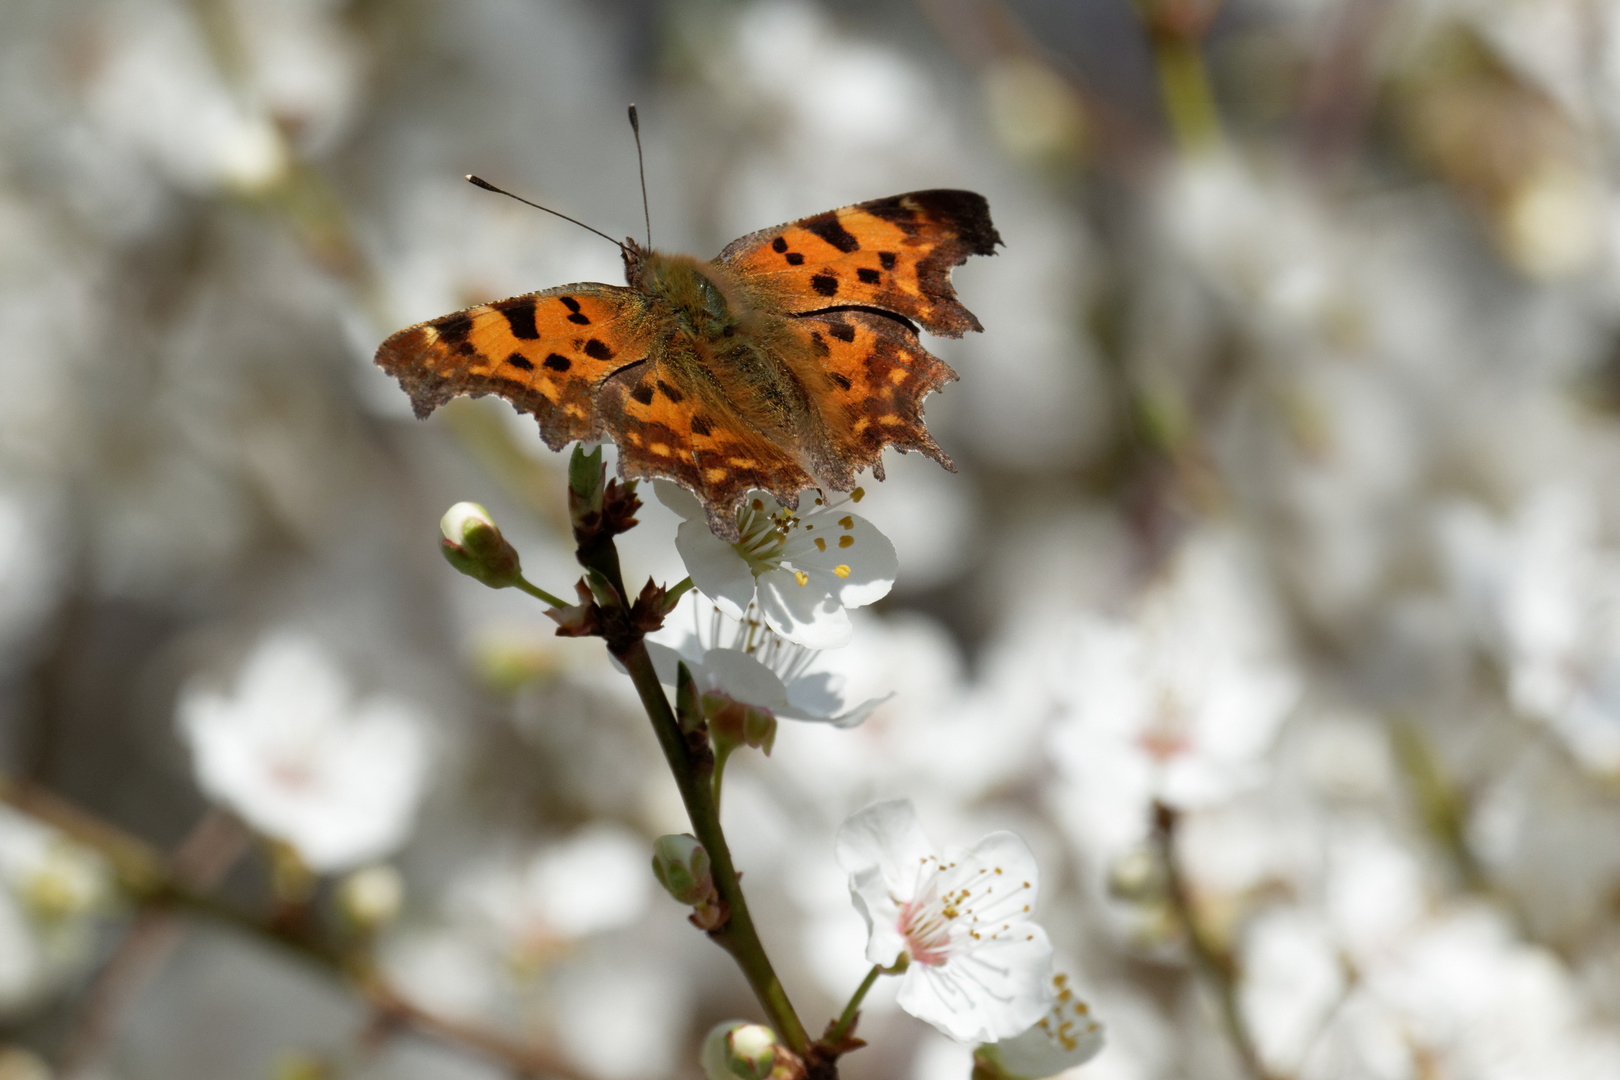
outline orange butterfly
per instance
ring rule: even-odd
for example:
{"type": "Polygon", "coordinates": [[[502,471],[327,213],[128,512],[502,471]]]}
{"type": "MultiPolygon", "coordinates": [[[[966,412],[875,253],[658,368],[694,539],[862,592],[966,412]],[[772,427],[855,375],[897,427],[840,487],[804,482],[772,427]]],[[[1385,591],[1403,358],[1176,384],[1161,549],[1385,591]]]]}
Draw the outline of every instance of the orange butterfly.
{"type": "Polygon", "coordinates": [[[619,447],[619,474],[624,478],[668,477],[699,497],[715,534],[736,542],[736,510],[751,489],[767,490],[783,505],[795,509],[800,490],[813,486],[848,492],[866,467],[882,480],[882,448],[917,449],[953,472],[956,467],[929,435],[922,418],[922,399],[958,376],[919,344],[917,327],[952,338],[983,327],[958,301],[948,276],[971,254],[989,255],[1000,242],[982,195],[962,190],[928,190],[868,201],[750,234],[731,243],[712,261],[659,253],[628,239],[621,245],[628,287],[580,282],[466,309],[399,331],[381,345],[374,360],[407,390],[419,419],[454,396],[496,394],[535,417],[548,447],[611,437],[619,447]]]}

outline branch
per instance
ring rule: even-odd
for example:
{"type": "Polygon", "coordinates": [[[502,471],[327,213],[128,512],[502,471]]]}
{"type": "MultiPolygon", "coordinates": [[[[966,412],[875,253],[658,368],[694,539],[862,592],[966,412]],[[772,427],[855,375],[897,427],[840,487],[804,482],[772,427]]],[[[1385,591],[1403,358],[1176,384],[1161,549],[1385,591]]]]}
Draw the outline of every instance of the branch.
{"type": "Polygon", "coordinates": [[[1278,1080],[1262,1062],[1243,1017],[1237,995],[1235,966],[1231,954],[1212,939],[1199,920],[1180,868],[1175,848],[1175,836],[1179,815],[1175,809],[1157,801],[1153,807],[1154,823],[1153,838],[1165,871],[1168,896],[1176,915],[1186,930],[1196,966],[1214,992],[1228,1033],[1245,1070],[1255,1080],[1278,1080]]]}
{"type": "Polygon", "coordinates": [[[172,913],[211,920],[278,947],[330,975],[343,980],[374,1009],[382,1028],[405,1026],[425,1036],[473,1052],[525,1076],[548,1076],[564,1080],[588,1080],[549,1048],[525,1043],[481,1026],[441,1017],[411,1002],[388,984],[364,953],[342,949],[310,926],[280,924],[190,886],[159,850],[38,785],[25,781],[0,777],[0,801],[53,827],[103,855],[143,913],[172,913]]]}

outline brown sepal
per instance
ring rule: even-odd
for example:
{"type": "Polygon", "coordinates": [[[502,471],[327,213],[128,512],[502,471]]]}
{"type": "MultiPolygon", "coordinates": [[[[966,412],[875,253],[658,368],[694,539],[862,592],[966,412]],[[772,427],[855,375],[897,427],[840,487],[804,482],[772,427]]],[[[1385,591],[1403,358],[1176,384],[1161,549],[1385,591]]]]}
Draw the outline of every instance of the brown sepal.
{"type": "Polygon", "coordinates": [[[594,636],[604,636],[605,625],[602,611],[585,580],[581,578],[576,584],[576,592],[580,599],[580,604],[546,610],[546,614],[559,624],[557,636],[579,637],[594,636]]]}
{"type": "Polygon", "coordinates": [[[693,926],[712,935],[723,929],[730,920],[730,908],[723,899],[715,898],[712,902],[696,908],[688,918],[693,926]]]}
{"type": "Polygon", "coordinates": [[[859,1022],[860,1014],[858,1013],[849,1028],[837,1042],[831,1041],[838,1024],[836,1019],[829,1022],[821,1038],[814,1045],[835,1058],[865,1046],[866,1042],[854,1034],[859,1022]]]}

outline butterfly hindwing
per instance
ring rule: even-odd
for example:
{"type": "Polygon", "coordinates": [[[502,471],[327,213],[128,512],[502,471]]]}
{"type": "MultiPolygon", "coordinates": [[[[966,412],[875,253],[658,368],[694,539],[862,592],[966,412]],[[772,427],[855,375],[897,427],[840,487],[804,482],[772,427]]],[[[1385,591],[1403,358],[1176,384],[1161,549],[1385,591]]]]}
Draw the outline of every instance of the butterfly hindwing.
{"type": "Polygon", "coordinates": [[[796,506],[798,492],[813,481],[792,455],[737,421],[733,413],[681,377],[678,367],[660,364],[656,356],[648,362],[618,371],[605,382],[598,396],[605,431],[619,447],[620,474],[626,478],[667,477],[694,492],[706,507],[712,530],[730,541],[738,538],[735,510],[750,490],[770,491],[783,505],[796,506]]]}
{"type": "Polygon", "coordinates": [[[797,322],[810,333],[819,373],[801,377],[820,381],[813,395],[833,453],[848,475],[837,478],[836,488],[846,490],[855,483],[853,474],[870,467],[879,480],[884,475],[880,456],[884,447],[919,451],[953,472],[956,467],[927,431],[922,414],[922,399],[958,377],[949,366],[922,347],[915,332],[901,321],[871,312],[855,310],[805,317],[797,322]]]}
{"type": "Polygon", "coordinates": [[[754,295],[755,301],[792,315],[850,305],[884,309],[913,320],[930,332],[953,337],[982,329],[977,319],[958,302],[948,275],[971,254],[992,254],[1001,240],[990,219],[986,199],[976,193],[957,190],[926,190],[860,203],[747,235],[728,245],[715,261],[733,272],[754,295]]]}
{"type": "Polygon", "coordinates": [[[376,363],[399,380],[420,418],[454,396],[496,394],[537,418],[545,442],[555,450],[574,440],[599,438],[603,429],[596,401],[598,390],[612,373],[644,359],[659,322],[650,314],[645,296],[635,290],[596,283],[578,283],[465,309],[392,334],[377,350],[376,363]]]}

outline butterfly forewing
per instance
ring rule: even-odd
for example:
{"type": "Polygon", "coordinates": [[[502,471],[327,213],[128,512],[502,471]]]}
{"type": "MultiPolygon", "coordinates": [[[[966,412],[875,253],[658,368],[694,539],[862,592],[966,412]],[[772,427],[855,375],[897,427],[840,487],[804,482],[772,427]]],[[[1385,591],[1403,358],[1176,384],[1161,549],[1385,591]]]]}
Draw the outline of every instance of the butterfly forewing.
{"type": "Polygon", "coordinates": [[[877,307],[913,320],[931,332],[953,337],[982,328],[976,318],[958,302],[949,278],[950,270],[972,254],[992,254],[1001,240],[990,219],[986,200],[975,192],[931,189],[864,202],[751,234],[729,244],[716,261],[736,273],[758,302],[791,314],[849,306],[877,307]]]}
{"type": "Polygon", "coordinates": [[[455,395],[497,394],[537,418],[545,442],[555,450],[572,441],[599,438],[603,430],[596,399],[599,388],[612,373],[645,359],[659,323],[648,311],[645,297],[635,290],[596,283],[578,283],[467,309],[411,327],[393,335],[377,350],[376,363],[398,379],[411,398],[416,414],[421,418],[455,395]]]}

